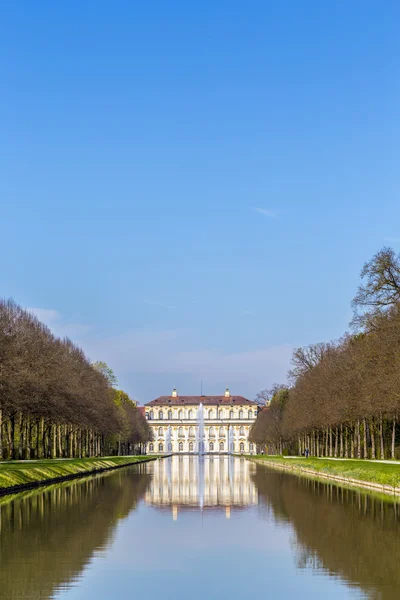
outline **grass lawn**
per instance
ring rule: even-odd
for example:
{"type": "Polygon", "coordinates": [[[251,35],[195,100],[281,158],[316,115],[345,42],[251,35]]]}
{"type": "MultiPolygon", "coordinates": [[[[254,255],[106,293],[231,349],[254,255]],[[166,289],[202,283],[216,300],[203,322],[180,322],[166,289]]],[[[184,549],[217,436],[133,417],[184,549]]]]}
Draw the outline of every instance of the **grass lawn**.
{"type": "Polygon", "coordinates": [[[376,462],[353,459],[347,459],[333,460],[321,458],[289,458],[273,456],[260,455],[249,457],[274,463],[292,467],[294,470],[311,469],[322,474],[326,474],[355,479],[362,481],[391,486],[400,488],[400,464],[396,463],[390,464],[377,461],[376,462]]]}
{"type": "Polygon", "coordinates": [[[152,459],[155,457],[141,456],[127,456],[123,457],[86,458],[80,459],[54,459],[23,461],[8,461],[0,462],[0,493],[16,486],[28,486],[34,484],[41,484],[47,481],[60,478],[69,477],[76,475],[90,474],[90,472],[114,468],[120,466],[127,466],[152,459]]]}

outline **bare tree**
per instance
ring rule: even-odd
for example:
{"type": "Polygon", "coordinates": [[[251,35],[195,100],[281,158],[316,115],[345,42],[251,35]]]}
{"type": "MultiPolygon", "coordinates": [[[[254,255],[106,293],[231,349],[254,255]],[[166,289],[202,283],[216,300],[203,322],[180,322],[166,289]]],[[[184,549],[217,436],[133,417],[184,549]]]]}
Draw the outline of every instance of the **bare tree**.
{"type": "Polygon", "coordinates": [[[288,377],[291,382],[294,383],[302,376],[309,372],[322,361],[323,358],[332,346],[330,343],[320,342],[322,343],[312,344],[305,347],[301,347],[294,350],[292,358],[292,369],[288,372],[288,377]]]}
{"type": "Polygon", "coordinates": [[[352,326],[356,328],[363,327],[374,327],[374,321],[376,316],[386,311],[400,301],[400,255],[396,255],[392,248],[385,247],[372,257],[372,259],[365,263],[361,272],[361,278],[363,282],[359,287],[357,293],[352,302],[353,312],[352,326]]]}

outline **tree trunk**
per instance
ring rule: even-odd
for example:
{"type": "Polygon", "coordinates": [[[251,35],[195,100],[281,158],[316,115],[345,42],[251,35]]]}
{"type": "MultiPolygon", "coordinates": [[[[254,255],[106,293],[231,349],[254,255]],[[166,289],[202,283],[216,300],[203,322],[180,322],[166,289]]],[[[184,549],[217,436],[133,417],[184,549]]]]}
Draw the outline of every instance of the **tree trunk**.
{"type": "Polygon", "coordinates": [[[396,421],[396,416],[393,417],[392,430],[392,434],[391,453],[391,458],[394,459],[395,457],[395,447],[396,421]]]}
{"type": "Polygon", "coordinates": [[[343,441],[343,424],[341,424],[340,427],[340,458],[343,458],[344,454],[343,441]]]}
{"type": "Polygon", "coordinates": [[[373,419],[371,419],[370,423],[370,427],[371,447],[371,457],[374,461],[376,459],[375,442],[375,430],[374,423],[373,419]]]}
{"type": "Polygon", "coordinates": [[[61,458],[63,453],[62,452],[62,427],[60,424],[58,427],[58,454],[59,458],[61,458]]]}
{"type": "Polygon", "coordinates": [[[44,420],[42,417],[40,420],[40,429],[38,437],[38,441],[42,442],[41,443],[39,447],[39,458],[43,458],[45,457],[45,453],[44,424],[44,420]]]}
{"type": "Polygon", "coordinates": [[[379,425],[380,445],[380,458],[382,461],[385,457],[384,448],[383,427],[383,420],[382,413],[380,413],[379,425]]]}
{"type": "Polygon", "coordinates": [[[9,437],[9,454],[11,459],[15,459],[15,446],[14,442],[15,438],[15,415],[14,415],[10,418],[9,437]]]}
{"type": "Polygon", "coordinates": [[[25,458],[29,460],[31,457],[31,437],[32,429],[30,417],[29,416],[26,418],[25,431],[26,444],[25,449],[25,458]]]}
{"type": "Polygon", "coordinates": [[[355,430],[353,426],[350,430],[350,440],[351,454],[351,458],[354,459],[354,446],[355,430]]]}
{"type": "Polygon", "coordinates": [[[363,435],[364,453],[364,459],[367,459],[368,457],[367,437],[367,423],[365,417],[363,420],[363,435]]]}
{"type": "Polygon", "coordinates": [[[18,424],[19,441],[18,442],[18,458],[20,461],[23,457],[24,436],[24,426],[23,417],[22,413],[19,413],[18,424]]]}
{"type": "Polygon", "coordinates": [[[338,450],[339,432],[338,427],[336,427],[335,430],[335,440],[334,457],[337,458],[338,456],[338,450]]]}
{"type": "Polygon", "coordinates": [[[68,438],[69,446],[69,457],[72,458],[73,458],[73,430],[72,426],[69,426],[68,438]]]}
{"type": "Polygon", "coordinates": [[[360,421],[358,418],[356,425],[357,446],[357,458],[360,459],[361,459],[361,446],[360,427],[360,421]]]}
{"type": "Polygon", "coordinates": [[[51,445],[51,451],[50,449],[51,454],[51,458],[54,459],[56,458],[56,425],[52,423],[50,431],[51,439],[50,443],[51,445]]]}

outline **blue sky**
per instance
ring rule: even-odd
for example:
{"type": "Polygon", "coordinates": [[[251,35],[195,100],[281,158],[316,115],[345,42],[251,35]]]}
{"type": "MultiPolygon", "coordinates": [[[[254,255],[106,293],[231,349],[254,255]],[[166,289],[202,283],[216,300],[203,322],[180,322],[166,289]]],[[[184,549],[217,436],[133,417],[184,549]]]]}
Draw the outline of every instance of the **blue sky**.
{"type": "Polygon", "coordinates": [[[1,294],[33,309],[60,335],[71,335],[93,360],[105,359],[117,373],[121,386],[143,403],[176,387],[181,394],[199,393],[202,378],[204,393],[221,393],[227,384],[233,392],[253,398],[257,391],[285,378],[293,347],[342,335],[351,317],[350,305],[363,262],[386,243],[400,251],[400,220],[398,152],[399,126],[399,4],[391,1],[286,2],[117,2],[3,2],[0,8],[0,110],[1,294]]]}

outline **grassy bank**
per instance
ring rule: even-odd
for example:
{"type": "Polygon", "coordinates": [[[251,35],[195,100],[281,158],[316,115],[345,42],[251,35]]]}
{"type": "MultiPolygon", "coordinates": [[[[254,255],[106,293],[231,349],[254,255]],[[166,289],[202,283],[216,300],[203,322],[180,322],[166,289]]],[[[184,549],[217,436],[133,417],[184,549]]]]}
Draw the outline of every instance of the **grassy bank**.
{"type": "Polygon", "coordinates": [[[98,458],[42,460],[21,462],[22,461],[0,462],[0,494],[10,493],[16,491],[28,488],[82,476],[88,475],[135,464],[146,461],[153,460],[158,457],[140,456],[126,456],[122,457],[112,457],[98,458]]]}
{"type": "Polygon", "coordinates": [[[377,461],[367,461],[352,459],[334,460],[314,458],[291,458],[261,455],[249,457],[260,463],[264,463],[271,466],[282,467],[300,473],[307,475],[315,475],[359,485],[376,489],[381,488],[383,491],[400,494],[400,464],[390,464],[377,461]]]}

